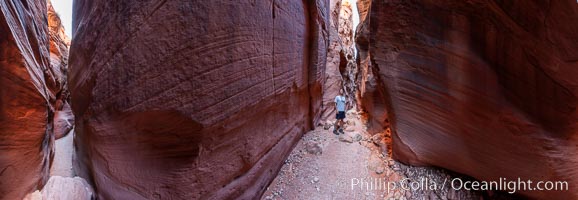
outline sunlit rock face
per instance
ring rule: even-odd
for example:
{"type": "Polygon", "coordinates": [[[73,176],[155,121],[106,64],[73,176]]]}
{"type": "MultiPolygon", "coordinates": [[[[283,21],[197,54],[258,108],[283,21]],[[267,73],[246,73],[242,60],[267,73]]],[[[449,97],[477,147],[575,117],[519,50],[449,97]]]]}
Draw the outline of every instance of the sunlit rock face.
{"type": "Polygon", "coordinates": [[[578,139],[576,135],[578,119],[576,110],[578,89],[578,6],[575,0],[552,1],[529,0],[525,1],[379,1],[371,3],[369,49],[373,66],[384,86],[383,90],[393,130],[393,154],[396,159],[415,165],[435,165],[475,177],[482,180],[496,180],[501,177],[516,181],[519,176],[524,180],[556,180],[569,181],[569,191],[517,191],[525,196],[541,199],[578,199],[577,152],[578,139]]]}
{"type": "Polygon", "coordinates": [[[74,37],[71,51],[69,77],[73,111],[76,116],[75,141],[78,161],[75,165],[76,171],[94,185],[99,199],[249,199],[258,198],[275,175],[295,143],[305,131],[309,130],[319,117],[326,56],[329,1],[133,1],[76,0],[74,10],[74,37]]]}
{"type": "Polygon", "coordinates": [[[323,86],[323,94],[322,117],[323,120],[334,119],[336,113],[334,100],[336,95],[338,95],[343,84],[342,77],[339,67],[341,62],[340,54],[342,47],[339,31],[339,26],[341,6],[342,0],[330,0],[330,16],[328,29],[329,37],[329,47],[327,50],[327,59],[325,71],[325,80],[323,86]]]}
{"type": "MultiPolygon", "coordinates": [[[[53,41],[52,32],[49,31],[49,25],[47,5],[46,0],[35,0],[13,1],[0,1],[0,84],[2,88],[0,92],[0,199],[21,199],[27,193],[41,187],[47,181],[53,142],[53,117],[65,83],[66,78],[62,70],[66,66],[58,65],[51,65],[52,61],[62,63],[61,57],[51,59],[51,49],[53,44],[61,45],[58,41],[53,41]]],[[[68,54],[62,51],[61,56],[68,54]]]]}
{"type": "MultiPolygon", "coordinates": [[[[323,96],[322,119],[327,120],[334,120],[336,112],[334,99],[339,94],[340,90],[344,90],[344,94],[349,102],[355,102],[356,79],[357,67],[354,57],[354,45],[353,14],[351,2],[346,0],[330,0],[330,9],[329,42],[329,46],[327,54],[327,61],[325,74],[326,78],[323,87],[323,96]]],[[[352,103],[349,108],[354,107],[352,103]]]]}
{"type": "Polygon", "coordinates": [[[70,40],[66,34],[59,16],[54,10],[52,3],[48,1],[47,13],[48,19],[48,25],[50,44],[49,53],[50,51],[50,71],[51,77],[57,85],[56,84],[54,90],[55,100],[54,107],[55,111],[54,118],[54,128],[55,140],[65,136],[72,128],[74,124],[74,118],[69,103],[70,95],[67,86],[68,57],[69,53],[70,40]]]}

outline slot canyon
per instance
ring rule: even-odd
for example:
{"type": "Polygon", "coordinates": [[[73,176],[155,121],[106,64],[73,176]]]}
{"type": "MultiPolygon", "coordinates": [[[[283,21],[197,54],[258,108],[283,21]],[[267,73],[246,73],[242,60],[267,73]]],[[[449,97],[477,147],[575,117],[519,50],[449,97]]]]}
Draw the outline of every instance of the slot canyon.
{"type": "Polygon", "coordinates": [[[74,0],[71,19],[67,19],[55,10],[56,0],[1,0],[0,5],[0,200],[181,199],[551,199],[578,199],[578,6],[575,0],[310,0],[304,1],[254,0],[227,1],[143,0],[74,0]],[[455,180],[472,183],[508,183],[506,187],[479,189],[455,186],[455,180]],[[336,95],[345,99],[346,112],[339,111],[336,95]],[[64,20],[72,20],[71,35],[65,32],[64,20]],[[403,183],[425,186],[404,188],[403,183]],[[519,181],[533,181],[522,188],[519,181]],[[336,121],[342,113],[344,125],[336,121]]]}

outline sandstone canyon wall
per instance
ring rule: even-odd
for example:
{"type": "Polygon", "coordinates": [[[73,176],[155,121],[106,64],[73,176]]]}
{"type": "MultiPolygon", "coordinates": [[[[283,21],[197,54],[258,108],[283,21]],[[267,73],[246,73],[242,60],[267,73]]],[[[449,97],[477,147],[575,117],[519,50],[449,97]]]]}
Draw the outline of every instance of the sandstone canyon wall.
{"type": "Polygon", "coordinates": [[[57,105],[64,90],[65,80],[65,65],[51,65],[51,62],[65,63],[66,52],[61,52],[57,57],[50,58],[54,48],[60,48],[64,51],[65,46],[57,37],[48,26],[54,18],[48,19],[47,14],[47,2],[43,0],[19,0],[17,1],[0,1],[0,145],[0,199],[21,199],[25,194],[43,186],[48,177],[53,148],[54,137],[53,126],[54,112],[58,110],[57,105]]]}
{"type": "Polygon", "coordinates": [[[327,56],[325,72],[325,78],[323,86],[323,93],[322,116],[322,120],[333,119],[335,114],[335,106],[334,99],[342,87],[343,82],[341,73],[339,70],[341,59],[340,54],[342,46],[338,31],[340,16],[341,4],[342,0],[331,0],[330,4],[329,27],[328,31],[329,35],[329,46],[327,50],[327,56]]]}
{"type": "Polygon", "coordinates": [[[338,29],[339,36],[342,47],[340,53],[340,61],[339,70],[341,74],[343,80],[342,87],[343,91],[348,103],[347,109],[353,108],[356,103],[356,92],[358,88],[357,84],[358,84],[357,78],[358,70],[356,60],[354,40],[353,19],[353,15],[359,13],[353,13],[353,1],[349,0],[344,0],[341,7],[339,24],[338,29]]]}
{"type": "Polygon", "coordinates": [[[74,37],[71,49],[69,81],[73,111],[76,116],[75,143],[77,154],[76,172],[94,185],[97,196],[101,199],[248,199],[258,198],[283,164],[285,158],[301,135],[310,128],[319,117],[327,47],[329,7],[329,1],[134,1],[76,0],[74,8],[74,37]]]}
{"type": "Polygon", "coordinates": [[[357,73],[357,66],[354,59],[354,40],[353,36],[354,30],[352,30],[353,26],[353,13],[350,1],[338,0],[330,0],[330,15],[329,38],[329,46],[327,54],[327,61],[325,74],[326,78],[323,87],[323,96],[322,119],[327,120],[334,120],[336,112],[334,100],[342,89],[349,102],[355,102],[355,98],[356,84],[355,77],[357,73]]]}
{"type": "Polygon", "coordinates": [[[360,21],[357,27],[355,37],[355,43],[357,50],[357,62],[359,70],[356,79],[358,88],[356,97],[358,106],[366,115],[368,120],[367,128],[370,133],[379,133],[389,126],[389,122],[387,116],[387,110],[389,110],[386,103],[385,88],[382,81],[379,78],[378,70],[373,68],[371,60],[371,55],[369,51],[370,43],[370,18],[369,16],[372,0],[358,0],[357,3],[360,21]]]}
{"type": "Polygon", "coordinates": [[[369,52],[373,61],[372,68],[384,86],[383,92],[389,109],[389,115],[393,130],[393,153],[395,158],[414,165],[436,165],[483,180],[497,180],[499,176],[512,180],[518,179],[569,181],[569,191],[518,191],[528,197],[542,199],[578,199],[577,153],[578,131],[577,101],[578,87],[578,6],[575,0],[547,1],[536,0],[520,1],[483,0],[469,1],[388,1],[378,0],[371,3],[369,52]]]}
{"type": "Polygon", "coordinates": [[[70,95],[68,90],[67,81],[68,61],[70,40],[66,34],[59,16],[54,10],[52,3],[48,0],[47,14],[50,45],[49,51],[50,53],[50,73],[53,74],[54,82],[58,83],[56,94],[56,100],[54,106],[55,111],[54,118],[54,129],[55,139],[59,139],[67,134],[72,129],[74,122],[74,118],[69,103],[70,95]]]}

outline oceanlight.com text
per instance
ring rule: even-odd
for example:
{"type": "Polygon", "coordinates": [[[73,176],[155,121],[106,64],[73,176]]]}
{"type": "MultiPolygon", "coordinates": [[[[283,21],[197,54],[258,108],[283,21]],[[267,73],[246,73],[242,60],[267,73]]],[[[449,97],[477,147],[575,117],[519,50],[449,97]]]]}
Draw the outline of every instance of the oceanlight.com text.
{"type": "Polygon", "coordinates": [[[510,180],[506,178],[499,178],[499,180],[493,181],[482,181],[462,180],[461,178],[445,179],[441,182],[437,182],[426,178],[422,178],[417,180],[406,178],[399,181],[389,181],[385,178],[352,178],[350,186],[352,190],[385,190],[388,192],[401,189],[402,190],[443,190],[447,187],[454,190],[488,191],[486,190],[506,191],[511,194],[521,191],[565,191],[569,189],[568,181],[542,181],[524,180],[520,178],[516,180],[510,180]]]}

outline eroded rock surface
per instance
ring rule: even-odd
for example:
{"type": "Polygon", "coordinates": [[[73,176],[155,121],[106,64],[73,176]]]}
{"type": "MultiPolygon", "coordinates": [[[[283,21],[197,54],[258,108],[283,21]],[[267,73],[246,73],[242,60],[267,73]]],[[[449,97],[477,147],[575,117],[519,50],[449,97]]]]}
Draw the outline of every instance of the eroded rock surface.
{"type": "Polygon", "coordinates": [[[77,153],[76,173],[94,183],[98,199],[224,199],[237,198],[246,199],[257,198],[276,174],[286,157],[302,134],[310,129],[319,116],[327,46],[328,1],[258,1],[130,1],[76,0],[74,11],[74,36],[70,60],[70,88],[73,102],[72,109],[76,116],[75,141],[77,153]]]}
{"type": "Polygon", "coordinates": [[[556,1],[480,1],[373,1],[371,5],[370,22],[371,37],[369,50],[374,61],[373,70],[378,70],[379,78],[383,83],[393,134],[393,154],[396,159],[415,165],[433,165],[442,167],[483,180],[496,180],[501,177],[516,181],[519,176],[522,180],[545,181],[568,181],[570,188],[566,191],[517,191],[528,197],[540,199],[578,199],[578,177],[576,173],[577,127],[578,61],[578,4],[574,0],[556,1]]]}
{"type": "Polygon", "coordinates": [[[42,186],[48,180],[50,162],[53,151],[53,117],[65,83],[66,78],[62,71],[66,65],[52,65],[53,62],[66,63],[62,58],[66,52],[61,52],[59,57],[51,57],[52,50],[62,47],[61,42],[52,40],[56,37],[49,28],[52,18],[47,21],[47,2],[43,0],[33,0],[13,1],[9,0],[0,2],[0,84],[2,88],[0,92],[0,199],[21,199],[28,193],[42,186]],[[59,46],[53,48],[54,44],[59,46]]]}
{"type": "MultiPolygon", "coordinates": [[[[354,56],[354,38],[352,5],[349,1],[335,0],[330,0],[330,7],[329,46],[327,54],[327,62],[325,74],[326,78],[323,87],[323,95],[322,120],[334,119],[336,112],[334,100],[342,89],[349,102],[356,102],[355,93],[357,89],[356,83],[357,67],[354,56]]],[[[349,104],[350,108],[354,104],[349,104]]]]}
{"type": "Polygon", "coordinates": [[[389,110],[386,103],[385,87],[382,81],[379,80],[379,72],[373,68],[371,60],[371,55],[369,51],[370,41],[370,19],[369,15],[371,6],[371,0],[358,0],[357,5],[360,19],[360,23],[357,27],[355,37],[355,44],[357,48],[359,72],[357,74],[356,81],[358,81],[357,87],[357,105],[364,113],[368,120],[368,129],[370,133],[382,133],[389,125],[387,114],[387,110],[389,110]]]}
{"type": "Polygon", "coordinates": [[[339,25],[341,6],[341,0],[331,0],[330,5],[329,34],[329,46],[327,50],[327,59],[325,71],[325,80],[323,86],[323,94],[322,117],[323,120],[334,119],[335,113],[335,105],[334,100],[336,95],[338,95],[343,83],[341,72],[339,70],[341,59],[340,54],[342,47],[340,40],[338,29],[339,25]]]}
{"type": "Polygon", "coordinates": [[[55,139],[59,139],[65,136],[73,128],[74,122],[74,116],[72,113],[69,103],[70,96],[67,85],[68,58],[69,52],[70,40],[66,34],[59,16],[54,10],[52,4],[49,0],[47,13],[48,19],[48,26],[50,42],[50,65],[49,78],[53,79],[56,84],[54,91],[55,98],[56,100],[54,104],[55,113],[54,118],[54,129],[55,139]]]}

